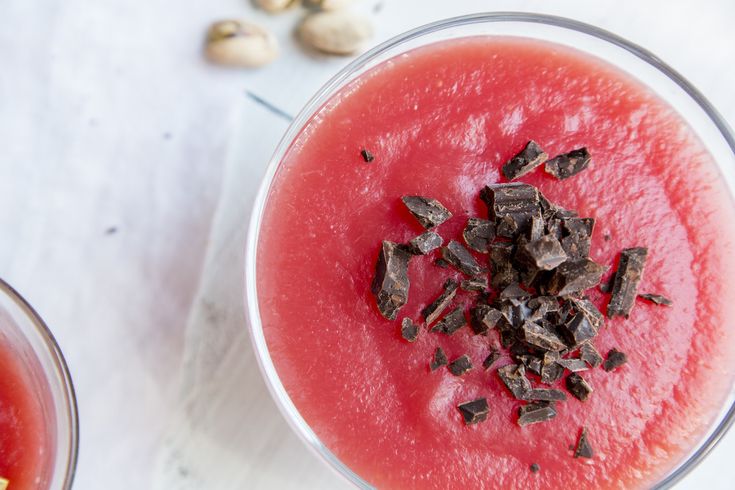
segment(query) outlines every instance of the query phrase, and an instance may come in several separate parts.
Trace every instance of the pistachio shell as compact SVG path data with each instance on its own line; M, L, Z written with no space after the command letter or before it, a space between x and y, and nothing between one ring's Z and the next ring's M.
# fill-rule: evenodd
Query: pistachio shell
M272 34L261 27L251 23L235 20L226 20L213 23L208 32L205 52L208 59L219 64L242 67L257 67L262 66L274 60L278 54L278 43Z
M299 4L299 0L255 0L258 7L266 11L271 13L275 13L280 12L295 6Z
M348 11L326 11L308 15L300 27L299 31L301 39L306 45L329 54L348 55L358 51L368 39L372 37L373 31L372 24L368 18Z

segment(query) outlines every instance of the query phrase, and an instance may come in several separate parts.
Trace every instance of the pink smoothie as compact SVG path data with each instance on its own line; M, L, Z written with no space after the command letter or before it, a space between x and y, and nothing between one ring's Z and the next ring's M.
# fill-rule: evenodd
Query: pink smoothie
M555 44L512 38L481 37L433 44L382 64L337 93L299 135L283 159L269 193L258 244L257 287L265 338L280 379L299 412L326 446L366 481L380 488L615 488L647 487L658 481L685 457L711 424L732 384L735 361L732 322L735 312L735 223L731 199L713 161L686 123L668 106L630 76L597 59ZM499 168L531 139L536 141L552 156L586 145L593 158L589 169L567 180L559 181L539 169L520 180L537 186L551 201L597 220L591 255L598 263L615 266L621 248L645 245L650 251L640 291L664 294L673 300L671 308L638 301L629 318L609 319L594 343L603 354L614 346L628 355L628 364L611 373L596 368L584 374L596 390L585 404L573 398L559 406L559 416L548 422L520 428L515 422L518 405L494 372L478 368L498 336L474 336L468 326L448 337L423 330L413 345L400 338L400 318L420 319L420 310L437 296L446 277L461 278L460 272L432 265L436 255L411 259L409 301L393 323L379 315L369 288L382 239L405 243L423 230L399 201L403 195L423 195L439 199L455 216L436 230L447 240L459 238L468 216L487 217L487 209L477 196L483 185L506 181ZM428 364L437 345L452 359L468 353L476 367L460 379L443 369L429 373ZM466 427L456 405L485 396L491 409L486 422ZM581 426L588 426L595 456L588 460L571 457ZM590 298L603 310L607 300L595 289ZM364 147L376 155L369 164L359 154ZM537 474L528 470L533 462L541 466ZM469 292L458 296L469 303ZM496 366L509 363L506 355Z

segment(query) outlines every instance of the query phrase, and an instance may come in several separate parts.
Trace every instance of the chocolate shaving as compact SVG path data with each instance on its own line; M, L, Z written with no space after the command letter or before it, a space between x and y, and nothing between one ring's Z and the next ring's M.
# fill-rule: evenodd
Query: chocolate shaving
M457 282L452 279L447 279L443 286L444 290L440 296L429 305L422 310L422 315L427 325L431 324L440 317L440 316L456 295L457 289L459 286Z
M448 360L444 352L441 347L437 347L435 351L432 359L429 366L431 371L434 371L440 367L444 366L448 364Z
M401 334L403 338L409 342L413 342L417 339L419 332L419 326L413 322L410 318L407 317L402 320L401 329Z
M541 209L538 190L531 185L518 183L496 184L485 187L481 192L480 197L488 207L490 219L495 221L496 229L496 235L505 237L512 238L523 232L531 226L531 220L535 217L541 218Z
M558 179L562 180L575 175L586 169L590 162L591 157L587 149L583 147L555 157L547 161L545 167L545 171Z
M432 231L428 231L420 235L409 241L407 248L409 252L415 255L424 255L440 247L443 242L441 236Z
M532 402L519 408L519 417L517 421L518 425L522 427L524 426L548 421L556 417L557 413L553 402L547 402L541 401L539 402Z
M538 239L526 243L519 248L519 259L528 265L536 269L547 271L552 270L567 260L567 255L560 242L553 235L545 235Z
M462 415L466 425L476 424L486 420L489 409L486 398L480 398L475 400L461 404L457 407Z
M448 246L442 248L442 257L459 270L469 276L476 276L486 272L477 262L470 252L462 245L458 242L453 240L448 243Z
M556 363L564 368L572 372L579 372L588 370L589 368L588 364L584 360L580 359L559 359Z
M526 320L522 326L523 339L527 343L546 351L560 351L566 348L566 346L562 340L552 332L537 324Z
M484 369L486 370L490 368L501 356L500 352L496 349L492 349L490 353L484 360L482 364Z
M463 280L460 284L461 288L467 291L480 292L487 290L488 286L488 280L486 276L478 276Z
M574 458L588 458L588 459L593 457L593 450L588 440L587 430L586 427L583 427L579 438L577 444L574 454Z
M605 360L603 364L603 369L608 372L609 372L621 366L627 362L627 356L623 353L614 348L609 351Z
M460 376L472 369L472 364L470 358L465 354L451 362L448 366L449 371L455 376Z
M503 165L502 170L505 177L509 180L514 180L530 172L542 164L548 159L548 155L541 149L537 143L533 141L529 141L521 151Z
M495 225L492 221L471 217L468 221L463 232L463 237L468 246L474 250L483 253L487 253L489 245L495 237Z
M475 334L485 334L489 330L494 328L503 315L499 310L484 304L479 304L470 310L470 326Z
M398 244L388 241L383 241L376 268L376 272L371 287L371 291L376 297L378 309L387 320L395 320L398 310L407 303L410 283L408 276L408 265L411 255Z
M362 149L360 153L365 162L369 163L373 161L374 160L374 156L371 152L366 149Z
M566 401L567 398L565 393L563 391L556 389L537 389L533 389L526 393L526 400L533 401Z
M638 286L641 281L647 255L647 249L641 247L624 249L621 253L620 261L615 277L613 285L611 298L607 308L607 315L609 319L615 316L623 316L627 318L634 304L637 293Z
M452 217L452 213L437 200L420 196L403 196L402 201L411 213L419 222L425 228L430 229L441 224Z
M638 297L651 302L657 305L662 305L669 306L674 305L672 301L666 297L658 294L648 293L644 293L642 294L638 294Z
M553 273L546 286L546 291L551 294L559 296L565 296L581 292L598 284L607 268L589 259L585 259L577 262L565 262L556 268Z
M517 399L523 400L527 393L532 389L530 381L525 377L525 367L521 364L512 364L501 367L497 371L499 376L506 386Z
M580 348L580 358L586 362L590 367L595 368L601 365L603 361L602 357L592 344L588 343L584 343Z
M459 306L446 315L430 329L433 332L437 332L451 335L467 323L464 314L463 307Z
M585 401L589 396L593 390L589 383L577 373L571 373L566 379L566 385L567 389L573 396L581 401Z

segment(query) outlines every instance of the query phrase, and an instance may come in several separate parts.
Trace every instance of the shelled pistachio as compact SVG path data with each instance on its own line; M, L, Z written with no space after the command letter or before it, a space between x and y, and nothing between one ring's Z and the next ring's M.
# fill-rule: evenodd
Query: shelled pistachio
M207 58L216 63L229 66L248 67L258 67L270 63L278 56L278 44L276 39L270 32L259 26L248 22L236 20L224 20L216 22L210 26L207 35L205 51Z

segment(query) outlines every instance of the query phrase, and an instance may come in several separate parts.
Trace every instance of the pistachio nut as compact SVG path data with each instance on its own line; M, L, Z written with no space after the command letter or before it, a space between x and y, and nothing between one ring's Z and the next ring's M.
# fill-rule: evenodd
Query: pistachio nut
M275 59L278 54L278 45L275 37L263 28L251 23L235 20L216 21L208 30L205 51L207 58L213 62L224 65L244 67L258 67L267 64Z
M327 11L310 14L306 17L299 29L300 38L308 46L329 54L348 55L358 51L373 34L372 24L368 18L348 11Z
M354 2L354 0L303 0L304 7L315 9L325 10L329 11L334 10L338 10L344 8L348 6Z
M271 13L275 13L280 12L295 6L299 4L299 0L255 0L256 5L260 8L266 11Z

